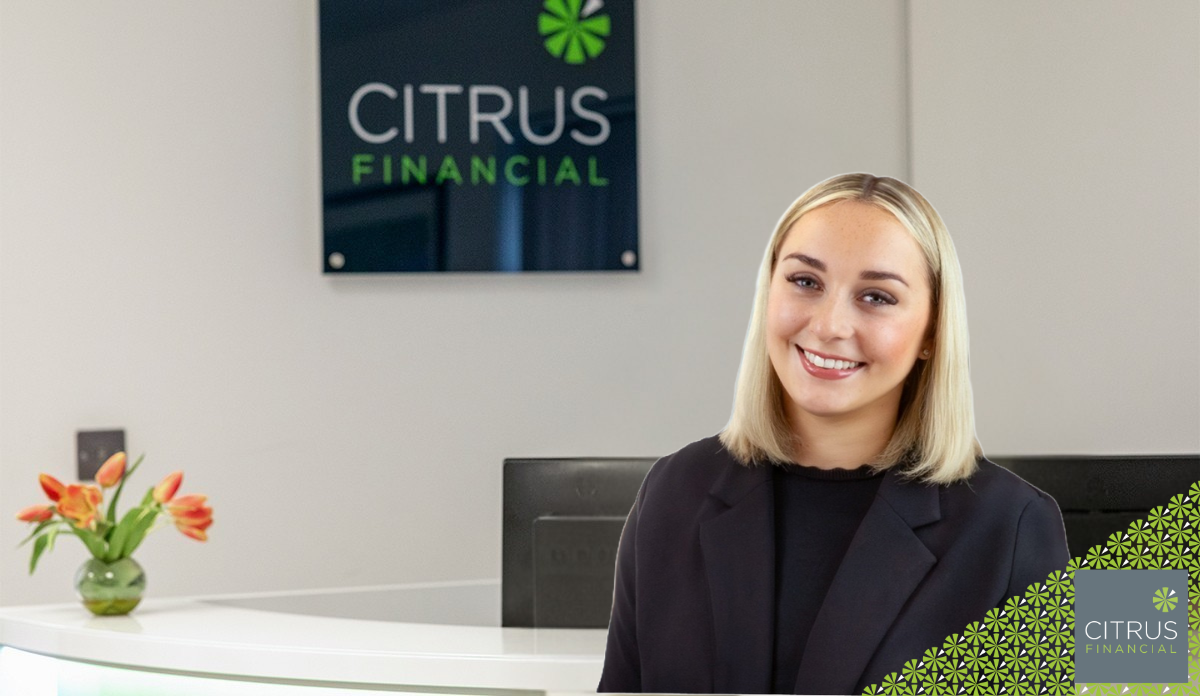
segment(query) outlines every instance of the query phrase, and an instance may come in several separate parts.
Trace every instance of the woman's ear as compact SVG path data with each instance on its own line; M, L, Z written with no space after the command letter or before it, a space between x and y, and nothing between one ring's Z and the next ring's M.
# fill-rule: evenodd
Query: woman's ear
M930 336L924 340L921 345L921 350L918 355L918 359L926 360L932 357L934 342L934 337Z

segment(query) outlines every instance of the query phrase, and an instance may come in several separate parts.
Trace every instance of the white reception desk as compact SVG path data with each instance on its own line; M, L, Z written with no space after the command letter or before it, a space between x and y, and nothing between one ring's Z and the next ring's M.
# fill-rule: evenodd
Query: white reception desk
M371 693L538 694L557 692L594 693L601 673L606 630L500 628L500 581L476 581L322 591L164 599L149 598L126 617L93 617L79 603L0 608L0 696L125 693L207 695L342 694L360 696Z

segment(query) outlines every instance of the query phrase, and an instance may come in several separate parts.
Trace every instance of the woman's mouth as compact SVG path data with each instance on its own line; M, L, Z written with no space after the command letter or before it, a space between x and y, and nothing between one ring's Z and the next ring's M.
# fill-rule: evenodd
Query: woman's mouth
M797 346L803 365L808 373L821 379L842 379L855 373L863 367L866 363L841 360L827 359L803 349Z

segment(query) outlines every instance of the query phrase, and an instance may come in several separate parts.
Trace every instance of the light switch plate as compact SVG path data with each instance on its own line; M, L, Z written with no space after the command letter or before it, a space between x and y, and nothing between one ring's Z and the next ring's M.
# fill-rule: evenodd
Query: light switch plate
M77 431L77 471L79 481L83 482L93 480L100 466L112 455L125 449L125 434L123 429L111 430Z

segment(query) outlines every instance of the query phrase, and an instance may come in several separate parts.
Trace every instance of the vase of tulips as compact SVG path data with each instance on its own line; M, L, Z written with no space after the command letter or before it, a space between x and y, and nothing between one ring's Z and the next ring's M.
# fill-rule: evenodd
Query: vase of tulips
M75 580L76 590L85 607L98 616L126 614L139 604L146 585L145 572L131 556L161 517L168 517L177 529L190 538L204 542L212 522L212 511L203 495L175 496L182 482L182 471L173 472L147 491L139 504L130 508L118 521L117 504L127 480L141 464L144 454L126 472L126 454L118 451L102 465L95 476L95 484L64 484L48 474L39 475L39 483L52 504L31 505L17 513L18 520L37 525L21 544L34 543L28 572L33 573L42 554L53 547L56 537L63 532L71 533L80 539L92 556L78 570ZM101 509L105 491L116 487L105 514Z

